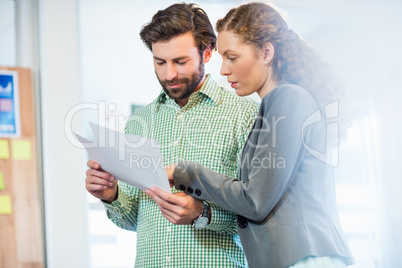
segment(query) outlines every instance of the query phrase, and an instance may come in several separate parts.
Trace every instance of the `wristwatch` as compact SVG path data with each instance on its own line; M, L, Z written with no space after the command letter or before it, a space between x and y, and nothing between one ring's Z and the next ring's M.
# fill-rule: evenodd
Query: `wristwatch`
M198 217L193 220L192 227L196 228L197 229L202 229L206 228L209 222L209 209L210 207L207 201L202 200L203 207L203 211L202 212Z

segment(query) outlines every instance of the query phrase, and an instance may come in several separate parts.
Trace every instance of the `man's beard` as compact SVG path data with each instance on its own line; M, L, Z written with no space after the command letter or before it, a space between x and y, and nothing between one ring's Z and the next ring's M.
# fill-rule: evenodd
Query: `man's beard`
M172 80L167 80L161 81L159 77L156 72L156 74L158 80L167 95L174 100L182 100L189 97L193 92L204 76L204 65L202 61L201 60L198 70L192 74L190 78L188 77L180 78ZM169 84L180 84L178 83L183 83L180 87L176 88L169 88Z

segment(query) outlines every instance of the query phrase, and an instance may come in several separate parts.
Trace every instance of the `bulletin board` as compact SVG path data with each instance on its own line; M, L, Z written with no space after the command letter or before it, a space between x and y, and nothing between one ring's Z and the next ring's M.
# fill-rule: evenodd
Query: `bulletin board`
M13 103L2 100L7 105L0 108L4 112L14 110L18 115L20 123L18 134L10 137L0 136L0 268L35 268L44 267L44 242L41 197L38 176L37 152L36 143L35 120L34 100L31 70L24 68L10 68L0 67L0 70L6 70L17 73L18 80L13 83L18 84L19 92ZM8 83L4 83L0 88L4 92L11 89ZM6 114L0 112L0 117ZM13 104L18 102L18 107Z

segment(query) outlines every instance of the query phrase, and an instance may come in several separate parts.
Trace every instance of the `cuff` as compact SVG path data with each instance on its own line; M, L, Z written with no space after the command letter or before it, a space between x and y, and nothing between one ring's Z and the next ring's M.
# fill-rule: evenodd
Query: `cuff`
M124 213L129 210L129 205L130 203L127 195L122 191L120 187L118 187L118 196L116 200L111 203L107 203L102 200L103 205L104 204L106 211L108 217L120 217L119 214Z

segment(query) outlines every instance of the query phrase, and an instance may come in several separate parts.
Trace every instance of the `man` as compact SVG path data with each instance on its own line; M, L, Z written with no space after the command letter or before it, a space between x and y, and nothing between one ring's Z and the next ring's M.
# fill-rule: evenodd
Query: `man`
M236 176L241 151L255 118L257 107L254 103L239 97L216 84L210 75L204 75L204 64L208 62L216 45L216 37L211 24L205 12L195 4L174 4L156 13L149 24L145 25L141 31L140 36L153 54L155 71L163 90L156 100L135 112L127 121L125 132L154 139L159 142L165 166L183 160L192 160L228 176ZM172 188L171 197L180 200L180 221L171 220L174 224L164 218L157 205L145 192L121 182L117 183L110 174L103 171L97 162L89 161L86 182L86 188L90 193L104 202L107 215L118 227L137 232L137 253L135 267L245 267L247 264L236 229L236 215L217 206L210 202L202 202ZM188 188L184 192L191 193L194 189Z

